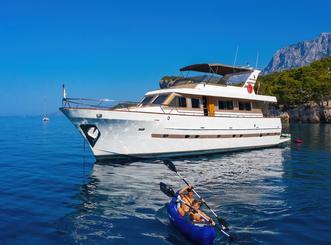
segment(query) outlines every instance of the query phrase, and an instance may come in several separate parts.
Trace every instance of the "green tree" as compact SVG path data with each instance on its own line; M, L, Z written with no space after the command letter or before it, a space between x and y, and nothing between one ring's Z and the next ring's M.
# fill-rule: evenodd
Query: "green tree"
M331 94L331 57L314 62L308 66L262 76L258 78L259 89L259 93L277 97L279 104L284 106L284 108L289 108L305 104L309 102L314 102L319 103L327 99Z

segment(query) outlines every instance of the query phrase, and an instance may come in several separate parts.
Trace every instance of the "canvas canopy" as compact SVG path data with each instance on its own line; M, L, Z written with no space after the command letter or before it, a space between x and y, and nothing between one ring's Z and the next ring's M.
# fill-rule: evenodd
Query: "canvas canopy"
M193 65L187 66L180 69L180 71L194 71L201 72L212 73L224 76L229 74L245 72L252 72L252 69L248 68L238 67L234 66L230 66L221 64L195 64Z

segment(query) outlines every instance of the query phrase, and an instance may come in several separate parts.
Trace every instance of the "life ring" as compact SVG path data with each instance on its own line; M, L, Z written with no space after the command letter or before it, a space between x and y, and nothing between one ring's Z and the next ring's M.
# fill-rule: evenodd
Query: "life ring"
M250 93L251 94L253 90L253 86L250 84L248 84L247 89L248 93Z

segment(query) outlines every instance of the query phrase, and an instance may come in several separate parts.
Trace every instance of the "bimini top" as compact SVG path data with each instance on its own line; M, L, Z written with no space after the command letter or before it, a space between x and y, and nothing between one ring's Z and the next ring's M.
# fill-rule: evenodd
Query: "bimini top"
M211 73L216 74L224 76L228 74L238 73L245 72L252 72L252 69L248 68L239 67L226 65L220 64L208 64L204 63L206 64L195 64L181 68L180 71L193 71Z

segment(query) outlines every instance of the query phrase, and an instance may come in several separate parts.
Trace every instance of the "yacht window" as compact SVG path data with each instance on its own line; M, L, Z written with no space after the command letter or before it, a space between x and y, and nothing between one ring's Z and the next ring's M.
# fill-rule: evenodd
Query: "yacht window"
M253 108L251 108L251 103L249 102L247 103L245 103L245 110L249 111Z
M222 110L233 110L234 106L233 108L233 101L219 101L219 109Z
M184 97L178 97L178 107L186 107L186 98Z
M239 102L239 110L244 110L244 103L243 102Z
M174 98L169 105L171 106L178 107L186 107L186 99L185 97L181 97L178 96L174 97Z
M168 96L168 94L160 94L162 95L158 95L158 97L151 103L154 104L162 105L167 98Z
M251 103L249 102L239 102L239 110L245 110L250 111L251 109Z
M141 105L145 105L149 103L150 103L154 96L146 96L146 98L145 96L141 102Z
M193 108L200 108L200 100L197 98L191 98L192 109Z

